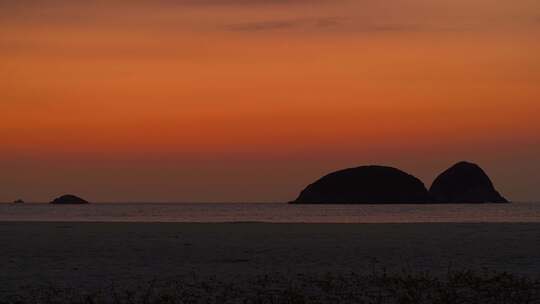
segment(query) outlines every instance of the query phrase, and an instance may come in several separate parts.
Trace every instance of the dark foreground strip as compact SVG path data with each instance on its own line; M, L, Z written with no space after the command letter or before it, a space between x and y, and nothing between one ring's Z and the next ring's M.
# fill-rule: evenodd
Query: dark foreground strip
M293 277L280 274L272 274L254 277L249 279L220 280L215 278L200 278L194 275L165 280L155 280L136 287L125 288L111 284L110 288L93 292L86 292L74 289L60 289L49 286L28 289L27 294L2 297L0 304L28 303L56 304L69 303L93 304L102 303L120 304L203 303L222 303L269 304L286 303L290 304L303 303L446 303L482 303L486 304L495 303L515 304L540 303L540 280L527 277L522 277L506 273L463 271L449 273L441 278L424 273L408 273L388 274L381 270L370 274L331 274L300 274Z

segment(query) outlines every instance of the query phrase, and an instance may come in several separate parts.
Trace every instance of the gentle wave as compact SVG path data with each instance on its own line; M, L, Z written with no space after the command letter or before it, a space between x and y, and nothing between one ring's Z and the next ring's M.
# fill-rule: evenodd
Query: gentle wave
M257 222L280 223L413 223L446 222L462 223L479 222L540 222L540 203L484 204L383 205L292 205L281 203L107 203L82 205L27 204L0 204L0 221L62 221L85 222Z

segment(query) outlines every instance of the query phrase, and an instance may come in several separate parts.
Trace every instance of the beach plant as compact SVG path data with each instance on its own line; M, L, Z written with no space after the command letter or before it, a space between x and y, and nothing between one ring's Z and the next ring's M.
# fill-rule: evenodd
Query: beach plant
M366 274L354 272L346 273L312 273L290 274L276 273L240 278L201 277L194 275L159 280L155 279L136 286L121 285L117 283L111 284L109 288L98 290L86 290L79 288L69 288L55 287L50 284L35 288L29 288L17 294L0 294L0 304L62 304L66 303L81 304L243 304L325 304L329 303L350 304L458 304L471 303L494 304L527 304L540 303L540 280L536 278L521 276L504 272L476 271L471 270L451 271L442 276L421 272L403 272L391 273L381 270Z

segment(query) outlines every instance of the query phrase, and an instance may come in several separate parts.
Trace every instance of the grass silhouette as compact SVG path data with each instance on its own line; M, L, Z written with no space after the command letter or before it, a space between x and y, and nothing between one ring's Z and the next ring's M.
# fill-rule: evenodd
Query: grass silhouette
M195 275L161 280L155 280L130 288L120 288L111 283L110 288L93 292L85 292L73 289L54 288L50 286L32 289L25 295L13 295L0 301L3 304L41 303L46 304L74 303L87 304L109 303L114 304L174 304L218 303L269 304L287 303L292 304L315 303L368 303L379 304L438 303L443 304L474 303L493 304L498 303L513 304L540 303L540 281L536 278L524 277L502 272L452 271L441 277L425 273L405 272L389 274L384 271L374 271L368 274L349 273L345 274L326 273L322 274L300 274L292 277L277 273L259 276L243 281L234 280L230 281L214 278L200 278Z

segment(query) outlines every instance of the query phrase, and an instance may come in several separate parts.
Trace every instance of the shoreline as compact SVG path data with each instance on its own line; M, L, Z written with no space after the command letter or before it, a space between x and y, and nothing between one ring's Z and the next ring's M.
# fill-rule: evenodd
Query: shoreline
M460 221L423 221L413 222L407 221L385 222L387 221L379 222L283 222L261 221L189 221L167 220L154 221L140 220L66 220L64 221L55 219L50 221L41 219L37 220L0 219L0 226L3 224L142 224L157 224L202 225L242 225L240 224L268 225L326 225L330 226L335 225L408 225L502 225L520 225L525 224L540 225L540 222L534 221Z

